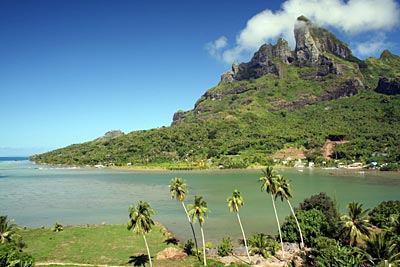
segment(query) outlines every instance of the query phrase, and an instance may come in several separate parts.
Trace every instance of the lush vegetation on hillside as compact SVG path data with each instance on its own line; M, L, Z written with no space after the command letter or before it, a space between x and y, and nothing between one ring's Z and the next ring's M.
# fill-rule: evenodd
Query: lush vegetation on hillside
M347 61L331 55L343 70L342 76L331 74L315 79L317 69L310 67L299 67L281 64L281 75L268 74L258 79L228 83L222 83L211 89L197 101L194 109L185 113L183 117L173 126L133 132L110 139L101 139L81 144L77 144L43 154L32 156L31 160L41 163L79 165L109 165L162 166L168 168L204 168L221 164L228 168L240 168L252 165L266 165L272 162L274 153L284 148L293 147L301 149L305 152L309 160L318 163L324 161L322 147L327 139L348 141L347 143L335 146L335 159L347 161L355 161L386 163L400 162L400 95L390 96L374 92L372 85L376 86L379 76L394 77L399 76L400 57L384 52L380 59L371 58L366 60L360 73L353 57ZM356 94L338 98L331 97L350 77L359 77L373 89L359 89Z

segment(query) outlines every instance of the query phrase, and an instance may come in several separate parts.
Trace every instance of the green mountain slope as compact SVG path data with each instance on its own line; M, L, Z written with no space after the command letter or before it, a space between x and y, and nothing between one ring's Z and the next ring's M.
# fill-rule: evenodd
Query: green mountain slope
M335 147L335 159L387 162L400 162L400 95L396 93L399 87L398 79L392 79L400 76L400 57L384 51L379 59L372 58L362 61L352 56L349 48L331 33L314 25L304 17L300 17L295 27L296 47L295 51L290 51L286 41L282 39L275 45L263 45L249 63L233 64L232 69L223 74L219 84L205 92L196 103L193 110L176 112L170 127L131 132L132 133L97 139L86 143L73 145L43 154L31 156L32 160L41 163L83 165L107 164L120 165L154 165L175 168L204 168L210 164L222 164L226 167L245 167L255 164L265 165L273 160L273 156L276 152L285 148L298 148L304 151L308 159L317 162L324 161L322 149L327 139L348 141ZM374 91L383 75L386 79L386 83L381 83L380 94Z

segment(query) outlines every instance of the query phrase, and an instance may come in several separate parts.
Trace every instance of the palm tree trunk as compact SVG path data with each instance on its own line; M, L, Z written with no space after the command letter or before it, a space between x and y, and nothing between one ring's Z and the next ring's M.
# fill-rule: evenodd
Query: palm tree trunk
M242 233L244 241L245 247L249 262L250 265L251 263L251 259L248 251L247 242L244 231L242 224L240 219L239 212L236 212L238 220Z
M190 225L191 227L192 233L194 238L196 250L196 254L199 261L200 261L199 251L198 246L197 239L196 237L194 228L189 215L188 216L188 212L184 203L185 202L181 202L187 217Z
M293 209L291 204L289 200L287 200L288 204L295 219L299 232L301 241L300 246L301 249L305 248L304 247L304 242L301 229L300 226L300 225Z
M203 249L203 256L204 266L207 266L206 258L205 243L203 228L201 224L200 223L200 228L202 237Z
M280 225L278 217L273 194L271 194L272 201L275 214L275 215L277 222L278 226L278 230L280 237L281 246L282 254L282 260L285 260L284 251L282 236L281 232Z
M150 265L150 267L152 267L152 264L150 252L146 238L144 232L143 235L142 233L143 237L147 251Z

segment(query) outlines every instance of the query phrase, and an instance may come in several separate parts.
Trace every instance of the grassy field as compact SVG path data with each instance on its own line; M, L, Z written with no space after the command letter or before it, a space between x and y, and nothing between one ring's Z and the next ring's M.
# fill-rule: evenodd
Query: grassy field
M142 261L147 259L147 253L142 236L134 234L128 231L125 225L98 225L94 226L84 226L64 227L63 232L53 232L50 228L30 229L21 229L19 233L27 245L25 251L31 254L35 259L37 265L56 263L65 263L65 267L75 266L72 263L83 264L88 264L100 266L108 265L111 266L142 266ZM195 257L188 257L184 260L179 261L165 260L156 260L157 253L168 247L175 247L179 248L179 245L173 244L173 237L160 225L156 225L150 233L146 236L149 244L150 250L153 260L153 266L201 266ZM60 267L60 265L47 265L50 266L56 266ZM142 253L146 256L139 257Z

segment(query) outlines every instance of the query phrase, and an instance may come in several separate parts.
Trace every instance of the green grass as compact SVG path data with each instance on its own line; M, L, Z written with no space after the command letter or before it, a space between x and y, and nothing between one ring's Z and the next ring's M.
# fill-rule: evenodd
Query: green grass
M63 231L57 233L48 228L34 229L21 229L19 233L27 245L25 251L31 254L37 263L41 263L45 262L52 263L74 263L99 265L136 266L129 262L132 256L136 256L142 254L147 254L142 236L135 235L127 230L126 225L100 225L96 226L83 226L65 227ZM156 260L156 254L168 247L179 247L167 241L173 237L160 225L156 225L150 233L146 236L149 244L150 250L153 260L155 266L199 266L196 257L189 257L181 261ZM62 266L72 266L67 264Z

